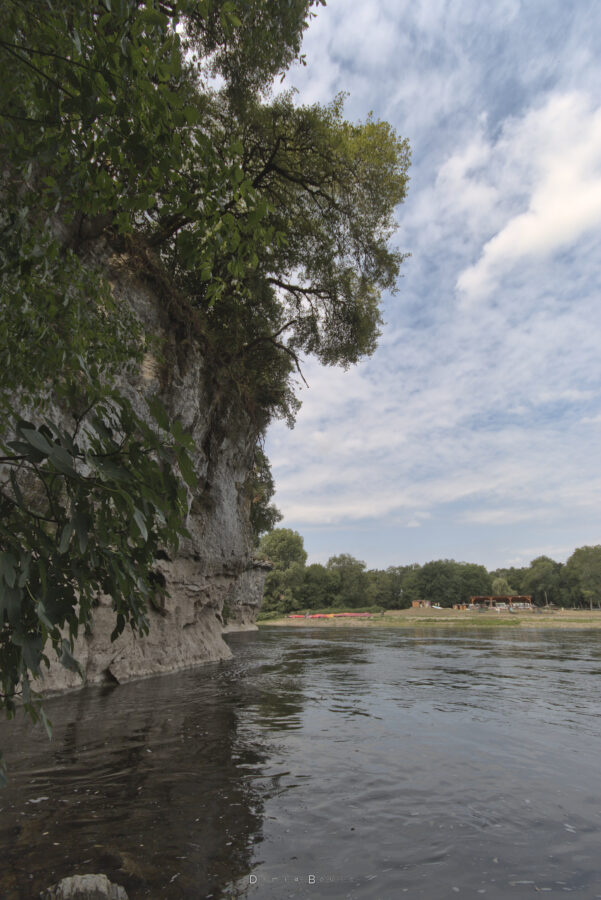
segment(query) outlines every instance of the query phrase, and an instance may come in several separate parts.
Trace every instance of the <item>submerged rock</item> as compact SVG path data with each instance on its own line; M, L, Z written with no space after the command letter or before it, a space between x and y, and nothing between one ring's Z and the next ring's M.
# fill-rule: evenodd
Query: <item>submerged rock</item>
M128 900L128 896L124 888L110 881L105 874L87 874L71 876L61 880L58 884L51 886L40 894L40 900Z

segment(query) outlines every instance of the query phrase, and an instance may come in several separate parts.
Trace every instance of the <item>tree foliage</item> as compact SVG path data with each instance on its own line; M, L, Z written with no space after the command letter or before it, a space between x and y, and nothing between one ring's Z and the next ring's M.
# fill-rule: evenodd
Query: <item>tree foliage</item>
M262 555L271 562L275 570L286 570L294 563L304 566L307 558L307 554L304 548L304 542L302 536L297 532L288 528L277 528L262 537L259 546Z
M366 570L364 563L345 553L330 558L326 566L319 564L305 565L306 555L301 535L289 529L277 529L262 538L261 546L273 548L270 555L276 567L268 578L263 611L285 613L295 610L375 608L386 609L401 609L409 607L413 601L423 599L444 607L467 602L474 595L506 595L531 593L535 605L568 607L601 606L601 546L586 546L576 549L564 565L547 556L536 557L527 567L499 569L489 573L483 565L452 560L435 560L425 563Z
M329 559L326 568L337 579L336 595L336 602L342 606L352 608L363 605L366 601L365 594L367 586L366 567L365 563L348 554L340 554Z
M371 118L357 125L344 121L342 96L325 105L299 106L290 92L269 99L269 85L299 56L302 33L320 0L294 0L276 5L253 0L47 0L43 4L0 0L0 327L1 503L0 638L1 704L11 713L20 690L32 715L37 709L29 684L51 644L67 664L78 629L88 627L98 591L112 595L118 632L127 624L143 632L153 588L152 565L157 548L175 544L185 532L186 488L194 482L186 434L153 403L153 417L137 415L120 387L126 374L136 369L153 340L130 311L114 299L108 260L119 256L155 283L178 334L180 355L196 341L213 365L229 407L251 419L258 441L273 415L292 421L298 404L293 392L302 354L313 353L324 363L347 365L373 351L380 323L378 303L382 290L393 290L402 255L390 248L394 208L405 196L410 148L387 124ZM266 461L257 450L254 474L246 486L256 534L272 526L278 515L268 502L272 485Z
M592 608L594 603L601 607L601 545L578 547L566 562L567 575L571 576L573 585L576 589L576 595Z
M252 469L250 473L247 485L250 507L250 522L255 542L258 546L260 536L273 530L277 522L281 520L282 516L280 512L274 504L270 502L275 489L274 482L269 462L262 448L257 445L255 449Z
M444 607L448 607L458 603L465 603L469 601L469 597L475 595L490 594L492 589L492 580L485 567L475 564L457 562L453 560L436 560L424 564L419 571L417 578L420 596Z
M506 578L501 576L497 576L492 579L492 593L497 596L502 596L513 595L515 592L509 584Z
M544 555L532 560L524 580L524 587L533 597L534 603L548 605L552 602L557 602L559 598L561 573L561 565L550 558Z

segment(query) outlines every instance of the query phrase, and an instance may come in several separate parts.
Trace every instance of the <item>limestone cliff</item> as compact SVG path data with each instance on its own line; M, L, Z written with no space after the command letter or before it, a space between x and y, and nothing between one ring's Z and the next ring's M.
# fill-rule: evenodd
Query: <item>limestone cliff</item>
M230 399L215 367L210 365L197 342L185 338L185 354L182 350L182 323L175 321L160 288L134 274L128 260L111 257L108 263L116 299L132 307L148 332L159 338L157 355L148 356L138 375L120 386L139 414L145 415L145 397L157 393L171 418L177 417L194 438L192 457L199 478L196 492L189 492L187 527L191 537L181 544L177 554L157 561L157 576L164 579L170 595L163 608L149 610L150 634L142 639L128 629L113 643L109 638L115 623L110 598L100 598L91 633L77 639L74 655L84 671L83 683L118 681L168 672L232 655L222 636L224 631L255 628L254 621L262 595L266 567L253 559L247 485L258 430L245 412ZM58 691L82 685L81 678L54 661L43 682L43 691Z

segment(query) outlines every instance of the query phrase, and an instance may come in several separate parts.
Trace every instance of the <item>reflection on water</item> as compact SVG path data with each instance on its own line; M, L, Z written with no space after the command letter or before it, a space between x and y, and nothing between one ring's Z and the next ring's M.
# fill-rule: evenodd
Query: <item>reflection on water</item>
M55 730L52 743L17 722L4 726L0 738L11 769L9 788L0 795L1 897L35 897L40 889L71 873L99 871L127 887L130 897L220 897L221 887L249 870L253 844L261 832L262 792L255 787L255 776L260 776L264 755L256 740L237 741L238 710L244 707L245 678L234 663L108 689L92 689L48 701L48 711Z
M97 871L126 886L131 899L332 897L353 898L484 896L495 899L573 893L587 899L601 896L601 814L599 674L601 670L601 636L582 632L508 632L456 633L307 628L229 636L236 658L189 672L109 689L91 689L48 702L56 736L52 742L20 721L1 726L0 739L11 769L10 787L0 794L0 895L8 900L35 897L43 887L70 873Z

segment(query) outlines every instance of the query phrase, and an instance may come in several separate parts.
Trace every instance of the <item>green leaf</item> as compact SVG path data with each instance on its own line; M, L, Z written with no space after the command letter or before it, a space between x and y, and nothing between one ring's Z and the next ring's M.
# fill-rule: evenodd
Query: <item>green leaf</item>
M199 123L200 119L199 111L194 107L187 106L183 108L182 112L188 125L195 125Z
M68 640L64 639L63 638L61 646L61 653L59 659L61 664L66 668L77 673L83 677L83 673L80 665L76 659L72 656L70 645Z
M54 445L49 455L49 459L56 469L63 474L72 477L77 477L77 473L73 465L73 459L69 453L63 448L57 445Z
M30 671L35 674L39 674L39 665L41 660L42 650L42 639L40 636L32 637L17 630L11 635L11 642L16 646L20 647L25 664Z
M196 475L190 458L184 449L178 448L176 451L176 455L181 474L188 487L193 488L197 485L198 479Z
M9 587L0 582L0 625L3 621L3 615L5 611L9 622L13 627L18 627L21 619L21 608L22 590L17 586L13 587Z
M160 27L164 27L168 24L168 20L165 15L150 7L148 7L143 11L144 19L151 25L155 25Z
M42 706L40 706L39 711L39 715L41 720L43 724L47 735L50 740L52 737L52 725L51 720L49 720Z
M146 521L144 516L139 509L135 508L134 510L133 517L144 541L147 541L148 537L148 533L146 525Z
M48 456L51 452L53 448L51 444L47 440L38 430L26 429L21 429L21 433L22 435L28 443L45 456Z
M54 628L55 624L49 619L44 606L40 600L36 605L36 614L38 618L46 627L51 632Z
M116 620L116 624L111 634L111 642L115 641L123 631L125 626L125 618L122 613L118 613Z
M72 520L78 540L80 552L85 553L88 543L88 525L87 516L83 511L78 511Z
M14 587L16 580L16 575L17 561L13 555L8 551L0 552L0 575L10 588Z
M171 432L176 442L182 446L191 449L194 445L194 440L189 432L185 431L179 420L175 419L171 426Z
M113 480L121 482L126 482L131 479L126 469L111 459L94 456L90 456L89 461L97 470L104 480Z
M164 407L156 395L148 403L150 413L161 429L169 432L169 419Z
M31 444L19 441L9 441L7 446L14 450L16 455L25 457L25 458L34 463L42 462L46 455L33 447Z
M70 520L63 528L58 548L58 553L61 555L65 553L68 549L75 526L73 520Z

